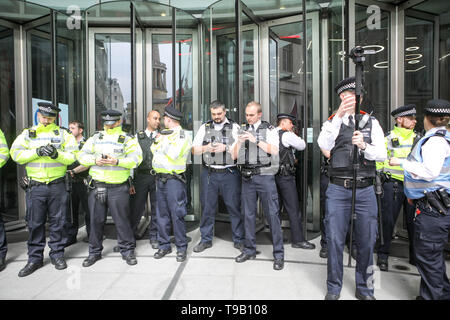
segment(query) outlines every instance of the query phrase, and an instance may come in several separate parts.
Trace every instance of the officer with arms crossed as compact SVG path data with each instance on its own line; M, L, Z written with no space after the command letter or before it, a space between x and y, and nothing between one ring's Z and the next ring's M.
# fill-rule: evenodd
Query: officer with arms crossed
M279 136L279 160L280 168L275 177L279 198L281 198L284 206L288 214L290 222L292 248L315 249L315 245L305 240L303 233L298 196L295 178L295 164L294 150L305 150L306 145L303 139L296 135L293 131L295 117L289 114L281 113L277 115L278 125L277 129Z
M445 128L450 119L450 101L437 99L429 101L424 110L424 126L426 133L413 148L407 159L399 159L394 157L390 159L390 166L401 166L404 171L404 188L406 196L410 201L415 203L416 209L414 223L414 247L416 266L421 276L420 293L418 299L435 300L450 300L450 283L446 273L446 266L443 253L445 244L447 242L450 230L450 203L449 199L450 185L450 132Z
M238 163L241 167L242 183L242 208L244 216L245 236L245 247L242 254L236 257L236 262L241 263L256 257L255 225L256 221L257 205L257 196L261 201L270 229L272 236L274 263L273 268L280 271L284 266L284 254L283 239L279 211L278 195L274 176L277 172L279 168L278 157L271 157L278 155L279 136L275 128L265 121L261 121L262 115L262 110L261 105L257 102L253 101L248 103L245 110L247 123L240 127L245 130L240 133L237 140L232 148L232 159L238 159Z
M202 214L200 228L202 238L200 243L192 249L195 252L201 252L208 248L212 247L212 241L214 233L214 219L218 204L219 193L221 193L228 211L230 219L232 232L232 238L235 248L242 250L244 239L244 228L240 202L241 188L241 177L236 167L235 161L231 157L229 149L237 138L239 127L236 123L226 117L226 109L224 104L217 100L211 103L210 108L212 120L208 121L200 127L193 141L192 154L197 155L202 154L203 167L201 177L202 193L201 191Z
M151 219L149 229L149 237L150 243L153 249L158 249L156 216L156 184L155 173L152 169L152 164L153 156L150 149L158 134L158 129L160 125L160 113L156 110L151 110L147 116L147 127L145 130L137 132L137 138L143 154L143 161L134 172L134 182L135 194L131 195L131 225L134 233L137 234L137 228L144 212L148 196L150 193L151 215Z
M377 263L381 271L388 271L388 259L390 246L392 239L393 232L400 210L402 206L406 218L409 241L409 259L411 264L414 264L413 237L414 233L413 231L414 207L408 203L403 191L403 182L404 178L403 173L403 169L399 166L391 166L388 159L382 163L377 163L377 169L390 176L383 184L382 209L382 217L384 245L379 247L377 252L378 256ZM395 157L401 159L406 159L416 138L416 134L413 130L417 122L415 105L405 105L391 112L396 122L393 130L386 136L385 140L388 156L388 158Z
M87 195L87 189L84 183L84 179L88 176L88 172L89 168L81 165L76 161L71 165L69 166L67 171L70 175L72 180L72 187L71 198L72 206L71 208L72 212L69 212L69 216L72 219L67 221L64 228L67 235L66 247L71 245L77 242L77 235L79 227L79 216L78 214L80 203L85 214L86 231L89 237L90 229L90 220ZM77 154L82 148L86 140L83 136L84 127L83 123L76 121L69 122L69 129L74 136L78 144Z
M376 166L375 161L384 161L386 157L386 150L384 146L384 136L383 131L378 122L374 117L358 115L361 119L360 123L362 127L355 131L354 122L356 98L354 90L356 86L355 77L342 80L335 89L342 102L334 117L323 124L318 140L319 148L331 152L329 169L330 183L326 192L326 201L327 211L324 222L326 231L328 253L327 266L327 289L326 300L338 300L342 286L343 270L343 252L345 240L351 217L351 209L353 178L353 158L354 144L358 147L358 160L359 168L357 172L355 210L356 215L354 232L357 248L357 257L355 273L356 289L355 295L357 299L366 300L375 300L374 291L368 284L368 279L374 274L367 268L373 265L373 251L377 234L377 204L373 184Z
M169 233L170 227L172 227L177 249L177 254L176 261L183 262L186 258L187 243L186 226L184 219L187 213L187 202L186 179L185 175L187 159L190 153L192 142L180 125L183 114L172 106L165 107L164 120L164 126L169 130L163 130L160 135L154 142L151 148L153 155L153 169L156 173L157 181L157 187L156 192L157 204L156 217L158 232L159 249L154 255L154 259L159 259L172 252Z
M6 260L5 262L7 251L7 246L6 233L1 213L0 214L0 271L4 270L6 266ZM4 134L0 128L0 168L2 168L6 163L9 158L9 151L7 143Z
M138 264L134 251L136 243L130 223L129 183L130 170L137 167L142 162L142 151L136 139L131 135L126 134L122 129L121 122L122 113L111 109L102 112L101 115L104 122L104 130L96 133L88 139L77 157L81 165L90 167L89 176L87 180L89 191L88 200L90 216L89 255L83 262L83 267L89 267L101 258L104 226L108 208L115 223L119 248L123 259L130 265Z
M64 256L64 249L66 241L64 230L64 224L66 220L68 197L65 187L65 177L67 166L75 161L75 152L77 145L74 136L65 129L61 128L54 123L60 109L50 103L38 102L38 114L39 124L23 131L16 139L11 148L11 158L19 164L26 166L27 178L23 179L21 184L26 190L26 199L29 235L28 244L28 264L18 273L19 277L24 277L29 275L39 268L43 266L43 253L46 241L45 226L48 212L50 238L49 242L51 263L59 270L67 268Z

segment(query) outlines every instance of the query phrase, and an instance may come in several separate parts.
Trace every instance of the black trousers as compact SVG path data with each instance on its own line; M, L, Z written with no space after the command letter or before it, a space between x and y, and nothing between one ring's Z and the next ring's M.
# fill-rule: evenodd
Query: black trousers
M106 220L108 207L116 227L118 244L122 255L127 256L135 250L136 243L130 223L129 188L127 184L125 184L120 186L107 189L107 199L106 203L101 203L96 197L96 193L95 189L89 191L88 200L91 223L89 239L89 255L97 256L101 254L103 248L102 244L103 238L104 225Z
M0 258L5 258L7 253L7 244L6 233L3 220L1 213L0 214Z
M149 229L149 240L157 240L156 208L156 180L155 176L148 173L137 173L134 179L134 185L136 193L130 196L130 207L131 205L130 221L133 232L136 234L139 223L144 213L145 207L147 199L150 194L151 214L151 219Z
M378 248L378 257L382 259L387 259L390 252L390 246L392 239L393 231L402 206L403 204L403 212L405 217L409 240L409 257L411 262L414 262L414 243L413 239L414 235L414 221L415 207L409 204L403 190L403 182L394 179L391 180L383 184L383 196L381 199L382 215L383 233L384 245Z
M34 263L40 263L43 259L43 253L46 241L46 236L45 227L48 215L49 227L49 240L48 244L50 248L50 257L55 259L64 256L64 248L67 240L64 231L64 224L66 220L68 194L65 190L65 186L63 182L54 184L34 186L27 190L26 195L26 204L27 208L29 237L28 242L28 261Z
M88 199L87 188L82 181L77 181L72 184L72 192L71 194L72 208L71 212L68 212L67 219L64 228L68 241L72 239L76 239L79 227L79 212L80 204L85 216L86 229L89 237L90 230L90 219L88 203Z
M301 217L300 212L298 196L295 179L294 175L276 175L275 179L277 187L279 199L281 199L282 204L286 210L288 214L290 222L291 238L291 243L296 243L305 241L304 234L303 234Z

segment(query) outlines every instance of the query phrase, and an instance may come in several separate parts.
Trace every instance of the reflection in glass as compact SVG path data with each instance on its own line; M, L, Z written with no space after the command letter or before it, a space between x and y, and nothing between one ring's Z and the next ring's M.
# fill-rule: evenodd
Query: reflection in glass
M278 106L278 89L279 91L278 82L278 45L276 40L271 37L269 39L269 68L270 68L269 72L270 104L270 123L276 123L277 115L279 113Z
M390 104L389 85L389 72L390 68L389 63L389 13L385 11L381 11L380 28L371 30L368 29L366 21L369 17L366 6L355 5L356 19L355 23L356 39L356 45L362 46L368 50L374 50L376 54L369 54L365 56L366 60L364 64L364 88L367 92L361 105L361 110L368 112L373 112L373 114L379 121L384 131L389 129L390 118L388 113ZM394 109L399 106L392 106Z
M130 108L131 102L131 71L130 34L95 34L95 94L96 130L102 130L102 125L100 117L101 112L108 109L113 109L122 112L124 124L131 124L131 113Z
M236 42L234 33L219 35L216 39L217 53L217 98L224 103L229 110L228 116L235 121L239 121L238 110L238 100L236 89L235 64L236 57L235 53L236 49Z
M164 108L172 102L172 48L172 36L169 34L157 35L159 34L152 34L152 59L153 73L152 75L153 79L152 98L153 96L152 105L152 110L158 110L163 116L164 112Z
M11 30L3 31L0 34L0 115L0 126L5 136L9 149L16 136L16 121L14 67L14 43L13 34ZM19 219L18 212L17 177L17 164L10 160L0 169L0 212L5 222L15 221Z
M423 119L423 108L429 100L433 98L433 57L434 53L433 48L434 26L433 22L407 16L406 13L405 22L405 63L404 67L405 73L405 89L404 104L416 104L417 118ZM416 131L423 130L423 122L419 120L416 125Z
M439 16L440 26L440 33L439 31L440 38L439 71L439 81L440 87L439 94L439 98L444 99L450 101L450 90L449 86L450 80L450 12L443 13Z

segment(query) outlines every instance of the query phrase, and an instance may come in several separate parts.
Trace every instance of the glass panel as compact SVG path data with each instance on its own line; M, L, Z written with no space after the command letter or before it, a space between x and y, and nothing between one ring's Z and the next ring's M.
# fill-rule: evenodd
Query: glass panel
M11 0L2 0L0 3L0 18L11 21L21 24L31 21L50 14L50 10L42 6L31 3L23 3L23 1Z
M212 101L211 96L211 38L210 40L211 31L211 9L207 9L202 16L202 22L203 36L202 43L203 49L202 62L202 85L203 103L200 114L201 118L201 122L207 121L210 117L209 105Z
M433 68L434 44L433 40L434 34L434 26L433 22L407 16L405 18L405 64L404 68L405 72L405 89L404 104L415 104L417 107L417 117L423 120L423 108L429 100L433 98ZM418 120L415 130L419 131L423 129L423 122Z
M144 27L172 27L172 8L168 6L154 3L142 2L133 2L140 20Z
M56 37L57 41L56 60L56 78L57 102L60 109L62 110L60 114L60 124L68 129L69 121L78 121L84 123L86 120L86 104L83 83L83 67L84 63L83 46L83 35L84 25L80 20L78 24L68 24L68 16L57 12L56 17Z
M355 21L356 45L362 46L367 50L373 50L377 53L364 56L366 60L364 64L364 88L367 92L361 105L361 110L368 112L373 111L373 115L378 119L384 131L388 131L390 124L389 106L390 102L389 78L390 70L388 60L389 62L389 13L385 11L381 11L380 22L380 28L370 30L367 26L367 20L369 16L366 6L356 5L355 10L356 16ZM394 109L399 106L392 106Z
M329 63L328 86L329 104L325 100L324 103L327 108L327 113L322 115L322 122L326 120L340 104L340 100L334 89L337 83L345 77L344 74L346 60L344 57L345 45L343 13L344 9L344 1L340 0L333 0L328 7L329 16L328 25L328 47Z
M153 95L152 108L157 110L162 114L164 114L164 108L172 102L172 48L172 36L169 34L159 35L154 33L152 36L152 53L153 75L152 73L153 80L152 97ZM163 124L161 120L161 125Z
M31 107L29 110L29 125L35 125L38 123L37 116L37 103L41 101L52 102L52 90L51 77L52 71L51 64L52 58L50 34L34 29L28 30L28 49L29 73L31 76L29 79L29 99Z
M197 32L197 21L190 15L180 10L176 10L176 33L175 56L176 80L175 78L176 98L176 103L175 107L183 113L183 117L181 125L193 141L194 135L194 113L198 116L198 109L194 110L194 101L197 101L195 89L198 88L196 81L198 77L194 77L193 59L195 47L194 40L194 36ZM188 164L186 169L188 206L187 207L188 215L185 220L192 221L200 221L199 187L200 165L194 165L192 155L188 158Z
M101 34L97 33L95 36L95 94L96 130L102 130L102 125L100 117L100 113L107 109L113 109L124 113L131 100L131 47L130 34Z
M245 107L250 101L259 100L259 92L256 92L255 79L257 79L258 75L255 71L255 65L258 61L258 56L255 54L258 48L254 46L258 46L258 26L251 21L243 12L242 15L242 26L243 30L241 34L241 39L242 65L243 96L242 98L241 119L245 119ZM246 30L251 27L253 29Z
M302 1L296 0L270 0L266 1L256 0L243 0L242 2L257 16L258 16L265 20L274 19L300 14L302 11Z
M446 100L450 101L450 91L449 87L450 79L450 10L446 13L439 16L440 22L440 38L439 71L439 82L440 86L439 93L439 97Z
M14 40L12 30L10 31L2 31L0 34L0 83L0 126L5 136L9 148L10 148L16 136L16 119L15 96L14 49ZM9 160L0 170L0 213L5 222L15 221L19 219L18 210L17 177L17 164L13 161Z
M235 121L239 121L239 115L238 94L236 91L236 83L237 79L235 62L236 58L235 21L235 0L227 0L218 2L211 6L212 14L212 30L213 44L215 40L216 60L212 64L216 66L216 70L213 70L211 76L211 82L215 83L215 88L216 92L213 92L212 101L216 98L224 103L228 110L227 116ZM210 119L209 106L205 112L209 115L206 119Z
M108 26L130 26L130 1L115 1L117 2L102 3L101 5L93 6L87 11L89 27Z
M278 105L279 107L279 98L278 65L279 58L278 53L278 42L271 37L269 39L269 77L270 99L270 123L276 123L277 115L279 112Z

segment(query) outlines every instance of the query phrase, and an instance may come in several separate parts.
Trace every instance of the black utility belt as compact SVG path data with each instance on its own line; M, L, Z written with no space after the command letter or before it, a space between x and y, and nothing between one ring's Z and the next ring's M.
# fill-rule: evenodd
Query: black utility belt
M94 180L93 179L92 183L95 189L96 188L114 188L122 186L128 183L128 181L126 181L122 183L114 184L106 183Z
M43 182L36 181L31 179L30 182L29 186L31 187L33 186L50 185L54 184L63 183L65 182L65 177L60 177L62 178L58 178L47 183Z
M426 193L424 197L417 199L417 202L421 202L422 203L426 206L431 206L441 214L443 215L447 215L447 213L450 209L450 198L448 193L443 189L439 190L438 190Z
M156 179L164 183L165 183L170 179L176 179L186 184L187 182L186 177L184 173L180 174L176 174L160 173L156 173Z
M232 172L232 171L236 170L236 168L235 166L226 168L213 168L208 166L204 166L205 170L208 170L209 172L216 173L221 173Z
M155 173L154 169L141 169L137 170L138 175L139 174L143 174L156 175L156 171Z
M353 180L352 178L348 178L330 177L330 183L332 183L336 185L345 187L345 188L349 189L353 187ZM358 188L362 188L370 186L374 184L374 179L372 178L365 178L361 179L357 179L356 182L356 187Z

